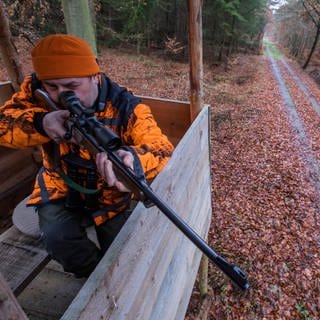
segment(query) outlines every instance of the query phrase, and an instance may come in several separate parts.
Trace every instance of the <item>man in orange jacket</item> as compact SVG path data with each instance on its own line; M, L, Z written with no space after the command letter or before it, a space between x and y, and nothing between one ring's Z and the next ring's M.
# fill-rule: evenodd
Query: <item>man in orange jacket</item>
M101 152L95 157L73 140L65 141L66 128L65 123L70 114L59 101L60 94L65 91L73 91L85 107L93 109L99 121L119 135L126 147L117 151L124 164L133 169L138 175L144 174L147 180L152 179L161 171L173 152L173 147L157 125L148 106L141 103L139 99L101 73L95 57L87 43L78 37L68 35L58 34L45 37L32 49L32 60L35 73L25 78L20 91L14 94L0 109L0 144L11 148L23 148L42 145L43 166L39 171L28 205L35 206L39 216L40 227L47 250L51 257L61 263L66 271L74 273L78 277L87 277L93 270L125 222L130 212L132 193L116 176L106 154ZM82 223L84 217L89 217L94 221L100 248L88 239ZM34 93L37 88L43 89L61 110L49 111L44 104L36 100ZM66 176L71 178L72 183L67 181ZM96 189L96 193L88 192Z

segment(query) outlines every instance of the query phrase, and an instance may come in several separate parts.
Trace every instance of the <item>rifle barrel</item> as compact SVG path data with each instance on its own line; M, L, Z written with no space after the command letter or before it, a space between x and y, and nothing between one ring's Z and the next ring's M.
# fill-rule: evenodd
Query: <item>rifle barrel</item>
M159 208L176 227L186 236L213 262L228 276L237 287L244 291L247 290L250 286L245 273L241 269L236 266L231 264L219 255L181 218L163 201L159 198L149 186L143 181L138 180L132 172L123 166L121 160L112 152L106 149L106 151L110 160L117 168L122 176L124 175L126 179L131 180L131 184L136 186L145 196L146 199L150 201Z

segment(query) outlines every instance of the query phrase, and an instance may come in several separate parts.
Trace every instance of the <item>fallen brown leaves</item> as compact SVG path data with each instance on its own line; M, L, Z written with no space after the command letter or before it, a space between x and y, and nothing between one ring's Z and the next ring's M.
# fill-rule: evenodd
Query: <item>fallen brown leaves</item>
M235 289L213 264L209 264L209 295L202 306L197 288L194 289L186 319L255 319L319 319L320 310L319 205L320 199L311 182L298 150L295 132L293 131L266 58L262 56L240 56L232 61L227 72L205 66L204 75L205 102L211 105L212 115L212 130L211 134L213 185L213 210L212 223L209 234L209 244L229 261L237 265L248 273L251 289L244 294ZM156 57L136 56L113 50L103 50L100 55L101 68L114 80L129 87L137 94L184 100L188 100L189 84L188 64L170 62ZM307 100L299 95L298 108L307 127L314 151L319 152L319 117L311 110ZM311 87L316 98L320 101L320 91L306 76L302 75ZM30 66L27 51L22 51L24 69L29 72ZM291 83L290 88L298 95L297 88ZM4 81L2 68L0 79Z
M209 319L319 319L319 281L319 196L309 178L299 152L295 134L292 128L267 61L263 56L258 57L242 57L234 68L228 73L229 77L225 84L222 94L228 96L227 103L212 101L212 162L214 197L213 219L209 237L210 244L229 260L247 271L251 287L248 293L242 294L236 291L214 266L210 266L210 283L212 290L209 294L215 298L210 310ZM195 293L189 309L188 319L193 319L198 311L198 306L193 304L197 299ZM242 74L249 74L250 78L245 84L234 81ZM311 112L309 104L305 102L304 113ZM317 135L311 135L312 139L317 139ZM315 87L313 89L319 94L319 89Z

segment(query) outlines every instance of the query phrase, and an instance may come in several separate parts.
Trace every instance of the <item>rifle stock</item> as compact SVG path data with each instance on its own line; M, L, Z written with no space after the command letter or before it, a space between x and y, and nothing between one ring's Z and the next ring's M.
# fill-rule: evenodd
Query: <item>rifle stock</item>
M69 131L83 139L81 141L91 153L106 152L113 165L118 178L126 184L139 200L144 202L146 206L151 203L158 207L176 227L196 245L221 271L225 273L237 287L244 291L250 286L245 273L241 269L227 261L216 253L199 235L176 214L165 202L160 199L148 185L144 179L139 179L131 169L123 165L121 159L117 156L116 152L122 145L121 139L112 131L99 122L92 112L88 112L83 106L73 91L65 91L60 96L60 101L70 112L70 118L68 123ZM42 100L47 100L47 95L42 95ZM41 91L37 93L41 96Z

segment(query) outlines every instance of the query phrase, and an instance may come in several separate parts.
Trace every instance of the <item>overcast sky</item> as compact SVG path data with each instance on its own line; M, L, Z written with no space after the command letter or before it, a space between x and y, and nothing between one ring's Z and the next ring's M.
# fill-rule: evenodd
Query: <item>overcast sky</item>
M287 1L285 0L279 0L277 5L271 6L269 7L273 10L276 10L277 9L281 6L285 4Z

